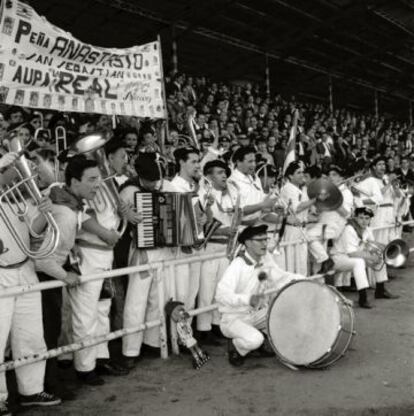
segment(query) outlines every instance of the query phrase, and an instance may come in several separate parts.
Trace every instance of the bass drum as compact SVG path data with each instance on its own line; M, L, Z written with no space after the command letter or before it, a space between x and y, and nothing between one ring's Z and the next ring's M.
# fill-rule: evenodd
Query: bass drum
M286 285L276 296L269 307L267 326L269 339L276 354L280 361L290 368L300 366L311 368L323 368L332 365L343 356L349 347L354 333L354 314L351 302L343 296L333 287L312 280L299 280Z

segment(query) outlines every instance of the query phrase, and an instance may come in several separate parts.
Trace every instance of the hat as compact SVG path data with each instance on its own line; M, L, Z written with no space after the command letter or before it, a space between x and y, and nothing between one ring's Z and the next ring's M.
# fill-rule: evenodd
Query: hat
M230 142L230 139L226 136L222 136L219 138L219 142L222 143L226 142Z
M224 169L227 177L230 177L231 173L231 170L228 165L224 162L218 159L207 162L204 166L203 171L203 175L208 175L213 168L216 167Z
M367 207L357 207L354 212L354 216L357 216L361 214L370 216L371 218L374 217L374 213L373 210Z
M150 181L157 181L161 179L161 174L160 167L157 160L157 154L153 152L146 152L148 153L139 152L137 158L135 162L135 168L139 178L144 179Z
M238 237L238 242L244 245L245 241L249 240L258 235L262 235L267 233L268 226L265 224L258 224L260 225L253 226L249 226L242 230Z
M340 176L344 176L344 173L343 168L342 170L339 166L332 164L331 164L328 169L328 173L332 171L333 171L340 175Z

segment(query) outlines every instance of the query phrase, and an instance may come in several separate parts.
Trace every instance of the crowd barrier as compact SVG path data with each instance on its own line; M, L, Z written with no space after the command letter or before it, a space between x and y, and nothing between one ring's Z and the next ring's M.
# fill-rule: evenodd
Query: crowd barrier
M109 341L131 334L144 331L150 328L160 327L160 344L161 358L166 359L168 354L167 326L164 308L164 289L162 279L163 272L167 266L173 272L176 265L202 262L225 257L225 253L214 253L212 254L200 254L185 258L158 262L138 266L134 266L93 274L81 276L81 284L96 280L128 275L132 273L151 270L155 272L154 281L157 285L159 304L159 319L141 324L135 327L125 328L106 334L89 338L84 340L36 354L17 358L12 361L5 362L0 364L0 373L64 354L73 352ZM2 298L20 296L29 293L66 286L64 282L56 280L29 285L12 287L0 290L0 302ZM170 325L170 333L171 349L174 354L179 354L179 350L175 325ZM393 223L386 226L373 228L374 231L389 229L397 229L405 225L414 225L414 221L406 221ZM216 303L209 306L189 311L190 316L196 316L200 314L213 311L219 307ZM280 247L296 246L300 244L308 244L304 238L296 241L281 242Z

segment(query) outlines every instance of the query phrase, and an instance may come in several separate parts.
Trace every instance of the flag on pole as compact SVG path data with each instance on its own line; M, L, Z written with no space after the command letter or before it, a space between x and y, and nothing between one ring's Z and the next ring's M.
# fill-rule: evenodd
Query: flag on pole
M283 168L283 175L290 163L296 160L296 151L295 153L296 143L297 127L299 115L299 110L295 109L293 114L293 118L292 125L290 131L289 139L287 144L284 163Z

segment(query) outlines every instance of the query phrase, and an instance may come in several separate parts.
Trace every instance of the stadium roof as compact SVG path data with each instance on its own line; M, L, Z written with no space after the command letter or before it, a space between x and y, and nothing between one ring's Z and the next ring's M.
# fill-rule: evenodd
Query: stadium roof
M408 101L414 99L414 0L166 0L31 0L30 4L50 21L71 33L80 40L101 46L126 47L154 40L157 34L161 35L165 63L169 63L171 55L171 40L174 32L177 39L179 70L194 75L207 75L217 79L238 79L264 82L265 53L269 60L272 92L301 95L307 99L328 100L329 75L332 80L335 105L348 104L365 109L373 109L375 90L378 94L380 110L407 115Z

